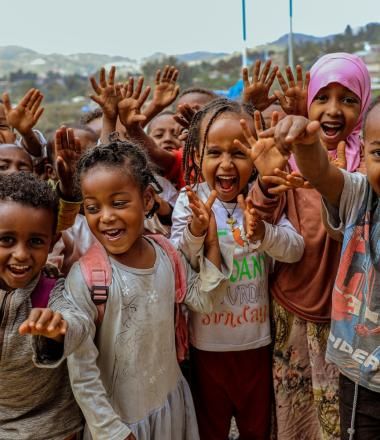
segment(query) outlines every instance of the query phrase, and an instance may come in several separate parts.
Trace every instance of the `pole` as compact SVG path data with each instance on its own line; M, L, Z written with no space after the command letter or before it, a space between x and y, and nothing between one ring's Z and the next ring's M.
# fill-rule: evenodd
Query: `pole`
M293 16L293 7L292 0L289 0L289 16L290 28L288 36L288 64L292 69L292 71L294 67L293 50L293 22L292 24Z
M242 0L242 23L243 39L242 58L242 67L247 67L247 51L246 32L246 11L245 0Z

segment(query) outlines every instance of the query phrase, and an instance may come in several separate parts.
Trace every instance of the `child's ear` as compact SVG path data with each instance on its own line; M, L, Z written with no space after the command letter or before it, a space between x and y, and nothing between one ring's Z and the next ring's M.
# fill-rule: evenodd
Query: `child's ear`
M57 180L57 174L54 167L51 164L47 163L44 167L45 177L46 175L46 180L50 180L48 179L55 181Z
M154 189L150 186L148 186L144 191L143 197L144 203L144 211L146 215L150 213L153 210L155 202L154 191Z

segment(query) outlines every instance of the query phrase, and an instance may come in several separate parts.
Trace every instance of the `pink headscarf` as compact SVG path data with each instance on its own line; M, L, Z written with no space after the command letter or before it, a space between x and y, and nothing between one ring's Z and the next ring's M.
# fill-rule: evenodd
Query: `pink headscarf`
M310 81L308 91L308 101L307 105L309 110L312 102L319 90L324 87L333 82L341 84L357 95L361 101L361 111L357 123L352 132L346 139L346 148L347 168L350 172L354 171L359 167L360 161L360 141L359 136L364 114L370 103L371 97L371 88L369 72L364 62L358 56L343 52L341 53L333 53L322 56L312 67L310 71Z

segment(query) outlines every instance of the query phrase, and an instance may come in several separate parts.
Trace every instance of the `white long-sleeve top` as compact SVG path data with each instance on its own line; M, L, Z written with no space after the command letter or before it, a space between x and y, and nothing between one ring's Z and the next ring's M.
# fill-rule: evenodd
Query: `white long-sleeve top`
M243 211L234 203L222 203L217 198L212 207L216 220L221 251L226 262L233 248L233 270L228 283L218 286L214 297L222 299L214 305L213 311L206 313L190 312L190 342L198 349L209 351L238 351L252 349L267 345L271 342L269 311L268 276L273 260L291 263L301 259L304 249L304 241L284 215L276 226L265 223L265 236L260 245L255 249L248 245L241 246L240 236L243 229ZM192 213L190 209L186 191L182 189L173 212L173 220L171 240L190 260L193 267L197 267L202 258L204 237L194 237L187 226ZM201 183L196 188L199 197L205 202L211 194L207 183ZM228 213L237 221L233 228L227 223Z

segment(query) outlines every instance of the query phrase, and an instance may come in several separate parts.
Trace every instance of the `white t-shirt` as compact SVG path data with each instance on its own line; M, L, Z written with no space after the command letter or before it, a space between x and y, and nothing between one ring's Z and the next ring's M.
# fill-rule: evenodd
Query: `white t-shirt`
M220 302L216 303L212 312L205 314L190 312L190 342L198 349L209 351L238 351L258 348L269 344L271 340L270 333L269 299L268 292L268 275L273 259L288 262L298 261L302 256L304 248L303 238L299 235L287 219L283 216L277 226L265 223L265 238L256 250L242 243L243 213L236 203L223 203L216 199L212 208L216 219L221 252L228 267L232 267L229 282L216 287L225 291L217 296L223 298ZM197 267L197 259L202 254L204 237L194 237L187 226L191 212L185 190L181 190L173 212L173 222L171 239L174 244L183 251L194 267ZM207 183L198 184L197 192L202 201L206 201L210 193ZM229 213L237 221L232 227L227 223ZM226 261L229 255L233 255L233 262Z

